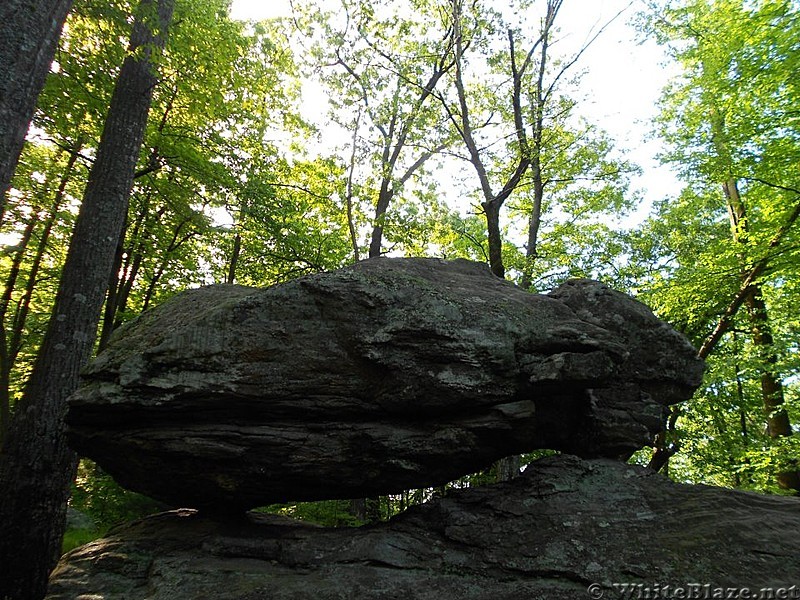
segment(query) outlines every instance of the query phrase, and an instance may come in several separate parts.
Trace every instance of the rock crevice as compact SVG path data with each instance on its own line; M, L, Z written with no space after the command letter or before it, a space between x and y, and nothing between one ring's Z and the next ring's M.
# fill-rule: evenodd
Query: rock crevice
M702 486L682 486L645 469L606 459L583 460L573 456L555 456L532 463L520 478L505 483L451 492L445 497L411 509L386 523L370 527L326 529L256 512L237 520L217 521L188 510L166 513L117 529L107 537L66 555L53 575L48 600L71 600L88 591L105 598L257 600L322 600L347 598L439 600L446 598L489 600L531 598L566 600L587 597L587 586L595 584L610 598L620 597L619 584L670 587L707 583L710 587L789 588L800 576L795 536L800 524L797 499L765 496Z

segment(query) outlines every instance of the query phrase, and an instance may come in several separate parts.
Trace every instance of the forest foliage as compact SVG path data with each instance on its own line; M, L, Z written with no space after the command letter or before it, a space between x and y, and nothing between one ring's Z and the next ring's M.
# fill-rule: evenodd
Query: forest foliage
M658 443L663 470L675 479L771 493L797 493L800 353L800 235L795 222L800 214L800 6L789 0L657 0L638 13L641 34L662 43L678 73L663 93L652 132L664 148L660 159L679 175L683 189L654 203L648 216L633 226L622 220L641 200L631 181L638 168L600 123L590 122L580 114L580 58L591 46L563 56L555 43L568 26L559 22L560 0L523 0L497 9L496 3L424 0L341 0L331 12L298 1L293 19L246 22L230 20L227 0L178 0L133 186L125 229L119 243L97 343L101 348L117 326L183 289L217 281L265 286L376 255L462 257L489 262L495 272L539 293L570 277L596 277L641 299L707 353L707 378L693 400L675 408ZM41 342L115 82L127 50L132 6L127 0L77 0L71 12L12 185L0 229L0 320L0 436L6 431ZM81 464L72 503L92 515L100 528L157 507L146 499L129 497L91 463ZM444 490L419 490L395 497L324 505L271 508L335 525L385 517ZM324 119L312 120L302 94L310 80L329 97ZM488 472L452 485L493 477ZM636 459L648 463L650 450Z

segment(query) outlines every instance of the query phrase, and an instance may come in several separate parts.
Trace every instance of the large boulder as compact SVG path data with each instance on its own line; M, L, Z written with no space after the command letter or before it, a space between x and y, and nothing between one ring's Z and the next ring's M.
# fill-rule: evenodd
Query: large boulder
M587 456L625 457L649 442L660 427L664 405L688 399L701 380L702 366L690 344L641 304L594 281L572 281L550 295L532 295L492 275L485 265L460 260L449 262L433 259L374 259L335 272L309 276L267 289L220 285L185 292L120 329L108 348L87 368L84 384L70 400L68 423L72 446L96 461L125 486L177 506L233 511L283 501L363 497L444 483L480 469L505 456L546 448Z
M115 600L194 600L201 597L219 600L345 600L350 599L479 600L639 598L797 598L800 594L800 555L797 551L797 533L800 529L800 499L773 497L709 487L679 485L653 472L607 459L584 460L570 456L556 456L532 463L522 476L510 482L448 493L446 497L411 509L387 523L372 527L324 529L252 513L239 519L220 523L189 510L162 514L119 528L107 537L66 554L51 577L48 600L98 599ZM761 588L772 588L771 595L762 595Z

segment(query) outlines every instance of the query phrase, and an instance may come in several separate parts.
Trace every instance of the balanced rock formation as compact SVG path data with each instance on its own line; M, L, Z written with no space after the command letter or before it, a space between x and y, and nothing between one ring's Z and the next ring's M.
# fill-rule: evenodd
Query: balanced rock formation
M74 449L92 458L124 485L175 506L234 512L283 501L361 497L441 484L485 467L501 457L546 448L586 456L625 457L650 442L660 426L664 406L689 398L701 379L702 365L689 343L637 301L593 281L572 281L549 295L532 295L492 275L485 265L461 260L450 262L433 259L374 259L331 273L309 276L267 289L221 285L188 291L123 327L85 373L85 383L71 399L67 424Z
M103 598L107 600L195 600L202 597L218 600L448 599L477 600L640 598L791 598L800 597L800 560L796 539L800 524L800 499L772 497L711 487L679 485L646 469L606 459L585 460L572 456L555 456L532 463L520 478L505 483L451 492L447 496L413 508L386 523L371 527L326 529L252 513L230 522L214 521L192 511L169 512L117 529L107 537L65 554L51 578L48 600ZM762 588L771 589L772 595L759 595Z

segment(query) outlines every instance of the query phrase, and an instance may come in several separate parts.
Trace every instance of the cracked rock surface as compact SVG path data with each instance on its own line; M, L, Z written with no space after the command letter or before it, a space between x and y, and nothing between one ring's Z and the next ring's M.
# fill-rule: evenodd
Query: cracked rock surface
M800 559L795 538L800 527L800 502L797 498L773 497L704 486L680 485L648 470L607 459L588 460L562 455L534 461L520 477L510 482L458 491L409 510L384 524L359 528L320 528L254 512L223 522L186 510L164 513L125 526L64 556L51 578L48 600L84 598L170 600L210 598L217 600L330 600L337 599L494 600L599 598L598 589L605 598L660 597L656 587L708 585L711 593L721 587L786 589L800 581ZM637 593L637 584L650 589L646 596ZM592 583L598 586L590 597L587 590ZM728 597L689 595L673 597Z
M546 448L588 457L623 457L652 442L666 405L688 399L701 380L703 365L688 342L640 303L595 281L570 281L548 295L533 295L493 276L486 265L459 260L381 258L264 289L219 285L185 292L124 326L85 372L84 383L70 401L68 424L72 447L94 460L125 486L175 506L238 513L256 506L289 501L364 497L441 484L484 468L501 457Z

